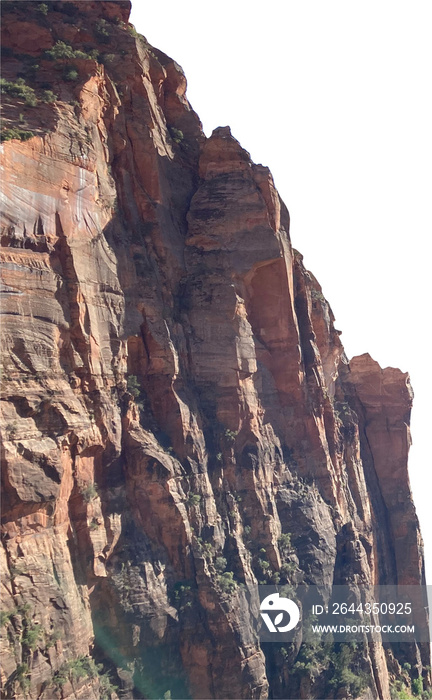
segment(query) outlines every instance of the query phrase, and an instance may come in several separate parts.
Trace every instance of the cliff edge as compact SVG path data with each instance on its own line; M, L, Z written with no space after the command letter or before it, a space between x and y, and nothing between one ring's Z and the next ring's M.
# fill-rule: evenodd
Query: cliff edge
M382 369L368 354L347 361L328 301L289 240L289 215L267 168L254 163L226 126L206 138L186 96L186 80L180 65L152 46L128 24L130 2L3 2L2 160L2 402L1 680L4 698L249 698L390 697L390 685L411 688L411 680L431 681L428 645L387 645L365 636L360 650L324 649L299 638L294 646L260 645L249 618L245 591L257 583L369 586L380 584L424 585L422 543L408 480L409 420L413 396L408 375L392 368ZM337 671L340 655L351 675Z

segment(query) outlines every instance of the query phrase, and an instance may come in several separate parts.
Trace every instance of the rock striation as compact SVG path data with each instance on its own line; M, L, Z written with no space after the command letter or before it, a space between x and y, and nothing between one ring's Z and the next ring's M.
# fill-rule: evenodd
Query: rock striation
M360 653L333 648L326 654L301 638L291 647L261 645L251 624L245 592L257 583L363 586L424 583L422 543L408 481L409 419L413 396L408 375L392 368L382 369L368 354L347 361L328 301L289 240L289 215L267 168L254 163L226 126L206 138L186 96L186 80L180 65L152 46L128 24L130 2L3 2L2 261L2 578L1 679L4 698L249 698L390 697L390 684L430 680L429 646L418 644L391 646L365 637ZM352 676L337 676L338 658L343 658Z

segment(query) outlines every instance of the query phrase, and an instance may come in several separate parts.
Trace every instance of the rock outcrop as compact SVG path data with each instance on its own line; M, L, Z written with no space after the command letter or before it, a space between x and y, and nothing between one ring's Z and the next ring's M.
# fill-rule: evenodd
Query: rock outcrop
M408 375L390 368L383 370L366 354L348 362L322 289L290 244L288 214L267 168L254 164L226 126L206 138L185 94L187 81L179 65L152 46L128 24L129 2L87 2L3 3L2 262L2 580L1 679L5 698L237 698L356 697L389 699L389 682L411 682L401 664L411 663L411 677L427 679L428 647L414 644L393 649L366 637L361 652L344 657L353 678L337 681L337 647L325 655L301 639L291 648L261 645L251 623L245 592L258 582L321 585L424 584L422 544L408 481L409 418L412 398Z

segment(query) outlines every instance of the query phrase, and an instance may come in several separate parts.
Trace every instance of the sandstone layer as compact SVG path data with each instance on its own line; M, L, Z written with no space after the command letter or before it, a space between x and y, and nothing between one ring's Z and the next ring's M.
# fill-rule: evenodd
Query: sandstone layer
M128 23L129 2L3 3L3 129L2 153L2 254L2 578L1 681L5 698L249 698L390 697L390 685L428 677L428 645L386 646L365 636L361 650L344 658L357 682L337 677L339 646L324 654L300 638L290 647L260 644L252 625L245 594L256 582L321 585L327 592L332 585L424 584L422 543L408 481L409 419L413 396L408 375L391 368L382 370L368 354L347 361L328 301L289 240L289 214L266 167L254 164L226 126L206 138L186 96L186 80L180 65L147 43Z

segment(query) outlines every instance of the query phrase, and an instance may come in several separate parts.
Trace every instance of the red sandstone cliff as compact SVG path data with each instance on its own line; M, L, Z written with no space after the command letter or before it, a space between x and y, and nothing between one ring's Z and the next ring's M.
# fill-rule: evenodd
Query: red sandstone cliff
M395 369L382 370L367 354L347 362L328 302L289 240L289 216L267 168L255 164L225 126L206 138L185 96L186 81L181 68L128 26L129 2L3 3L3 192L1 253L3 265L2 338L2 630L1 643L3 696L10 698L158 698L170 691L173 697L216 698L260 698L273 697L336 697L324 686L329 663L317 653L307 675L294 670L303 649L263 651L250 625L244 590L258 581L319 584L423 583L422 544L408 482L409 416L413 397L408 376ZM410 662L413 676L427 676L428 647L412 645L400 651L365 638L363 654L354 662L369 679L361 697L389 699L389 680L404 679L401 663ZM332 692L355 695L355 689L338 685ZM281 533L290 533L291 546L284 546Z

